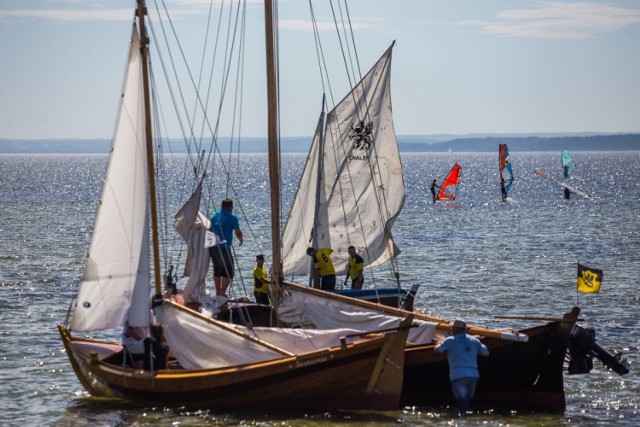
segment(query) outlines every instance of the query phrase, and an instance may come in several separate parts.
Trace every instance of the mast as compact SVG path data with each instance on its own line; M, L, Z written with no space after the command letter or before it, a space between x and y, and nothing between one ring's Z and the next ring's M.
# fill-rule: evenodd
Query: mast
M137 9L136 13L138 18L141 44L141 55L143 82L145 121L146 155L147 159L147 170L149 189L152 240L153 250L153 258L155 289L156 296L161 295L160 263L159 256L159 246L158 223L154 161L153 156L153 147L151 117L148 63L148 46L149 40L146 33L145 24L146 6L144 0L137 0Z
M267 80L268 128L268 145L271 213L272 261L272 295L277 295L279 288L279 279L281 275L281 252L280 229L280 165L278 141L278 104L277 81L277 60L275 56L275 44L274 11L277 0L265 0L265 28ZM277 298L272 298L272 303L277 305Z

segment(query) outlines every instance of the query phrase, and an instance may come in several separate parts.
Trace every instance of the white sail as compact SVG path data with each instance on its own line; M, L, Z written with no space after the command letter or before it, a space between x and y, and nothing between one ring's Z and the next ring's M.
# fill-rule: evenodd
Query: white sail
M131 326L149 326L149 269L148 179L146 158L142 72L139 36L134 24L129 55L129 59L102 195L70 329L77 331L92 331L116 328L128 321Z
M202 188L201 181L192 195L175 216L174 228L185 241L188 250L187 259L185 263L184 276L190 277L184 287L184 298L186 303L198 303L214 309L213 302L206 289L206 281L209 264L209 251L205 246L206 234L211 221L203 214L199 210Z
M365 265L379 265L400 252L392 241L391 228L404 203L405 193L402 166L393 125L390 89L390 73L392 45L359 83L328 115L324 128L319 126L315 136L283 236L283 271L288 276L309 274L310 261L305 248L311 245L333 248L332 259L338 275L346 271L348 255L347 247L352 244L365 261Z

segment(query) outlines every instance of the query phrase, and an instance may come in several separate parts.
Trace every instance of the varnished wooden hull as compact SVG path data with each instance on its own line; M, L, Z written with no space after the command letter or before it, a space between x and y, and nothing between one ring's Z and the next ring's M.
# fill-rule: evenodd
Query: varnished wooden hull
M119 350L119 345L73 338L66 329L60 325L59 329L69 358L79 380L92 396L121 398L141 403L184 406L220 410L267 410L282 409L315 410L358 409L391 410L399 408L402 379L406 330L387 334L383 337L292 357L286 357L272 361L220 369L190 371L179 369L170 369L152 372L124 368L105 362L105 358Z
M562 411L566 406L563 381L563 365L566 352L568 336L558 331L560 323L554 322L545 325L519 331L529 336L529 341L525 343L486 338L482 340L489 348L491 353L489 357L479 357L478 362L480 375L473 406L500 409ZM449 369L446 355L435 352L432 345L426 346L406 346L404 382L401 403L408 406L441 405L454 405L449 380Z
M561 411L566 407L563 376L565 358L570 337L570 332L580 311L577 307L563 317L567 321L552 321L540 326L517 331L529 337L528 342L518 342L501 339L498 331L469 326L470 333L479 337L489 348L491 353L489 357L479 357L478 362L480 376L474 401L474 406L498 409ZM454 405L449 378L449 368L446 355L435 352L433 343L428 345L408 345L405 349L405 367L401 406ZM326 298L338 298L351 304L395 315L407 315L405 311L366 302L325 293ZM287 283L285 287L321 295L321 291ZM431 321L439 320L414 312L416 319ZM445 322L441 327L447 327Z

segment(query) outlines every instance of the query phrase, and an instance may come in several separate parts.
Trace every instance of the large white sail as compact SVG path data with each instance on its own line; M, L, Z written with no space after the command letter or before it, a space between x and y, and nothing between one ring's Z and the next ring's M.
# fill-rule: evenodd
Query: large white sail
M324 127L318 126L283 236L283 269L286 276L307 275L310 270L310 259L306 254L306 247L313 245L333 248L333 262L338 274L346 272L348 255L347 247L352 244L368 265L379 265L400 252L392 241L391 228L404 203L405 195L402 166L393 125L390 91L390 72L393 44L359 83L328 115Z
M134 25L129 55L129 59L104 186L74 313L70 329L77 331L94 331L120 327L126 320L133 326L149 326L149 298L150 294L149 267L148 182L145 140L145 124L143 96L142 68L138 33Z

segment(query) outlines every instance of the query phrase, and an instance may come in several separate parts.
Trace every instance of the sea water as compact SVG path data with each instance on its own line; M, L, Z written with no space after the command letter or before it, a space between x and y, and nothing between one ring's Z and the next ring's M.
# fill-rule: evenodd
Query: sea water
M640 152L573 152L578 167L567 184L595 197L563 199L561 187L532 173L536 168L560 181L562 174L559 153L511 153L515 181L506 204L500 201L497 149L495 154L425 153L402 154L407 200L392 232L402 252L398 259L401 281L405 287L420 283L415 309L426 314L449 318L462 317L469 322L492 328L520 328L536 325L535 321L497 319L496 315L558 317L579 303L585 324L596 328L596 342L605 349L623 351L632 371L623 377L608 371L595 359L596 373L565 377L567 408L563 413L505 413L489 411L458 418L455 409L444 407L405 408L389 412L353 412L301 413L294 408L288 413L217 413L138 405L89 397L73 373L55 327L64 322L82 271L97 208L107 159L105 155L2 155L0 159L0 425L321 425L327 423L358 426L385 425L598 425L635 426L640 424L639 346L640 196ZM233 197L245 236L245 245L234 247L241 267L232 292L237 296L251 293L250 275L256 253L270 253L270 207L266 155L242 155L231 162L231 181L218 177L205 190L202 210L211 214L223 196ZM432 204L429 186L434 177L441 181L456 161L464 168L456 201ZM283 224L306 156L292 154L283 156ZM576 294L577 262L605 271L600 294ZM184 191L160 192L161 203L172 215L189 193ZM366 278L366 285L389 286L392 274L383 266ZM174 235L163 241L179 270L185 260ZM182 167L168 170L169 179L178 182L186 175ZM170 230L172 218L166 215L162 221ZM222 170L219 161L212 173Z

